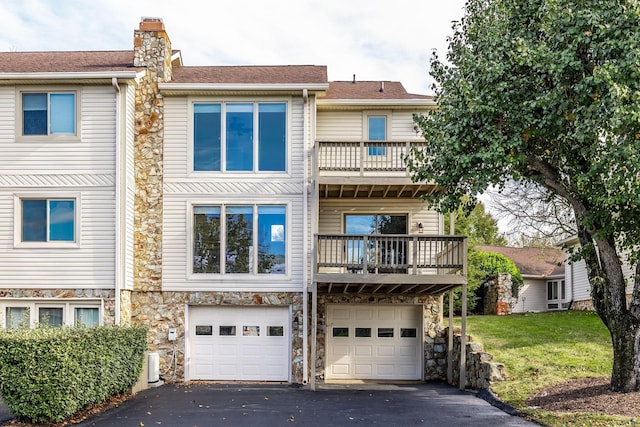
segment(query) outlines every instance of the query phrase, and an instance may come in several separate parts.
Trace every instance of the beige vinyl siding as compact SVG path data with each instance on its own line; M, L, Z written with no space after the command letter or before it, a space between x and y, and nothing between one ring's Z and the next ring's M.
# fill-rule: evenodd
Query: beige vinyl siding
M394 140L398 140L407 141L416 140L420 141L423 140L419 134L417 134L414 128L413 114L417 112L413 111L401 111L395 110L393 114L391 137Z
M586 265L584 260L581 260L572 264L567 261L565 269L566 279L566 283L568 292L574 291L572 297L573 301L591 300L590 289L590 285L588 279Z
M114 172L115 162L115 95L113 87L109 86L100 86L70 87L78 91L80 97L81 121L77 124L83 140L72 142L51 141L47 142L21 141L16 143L17 127L16 97L18 93L14 87L0 87L0 153L0 171L17 174L42 173L98 173L102 174Z
M162 281L164 290L175 291L208 290L231 291L235 290L263 292L278 291L301 291L303 280L303 259L306 253L303 247L302 197L252 195L243 194L231 195L196 195L164 194L163 272ZM187 259L191 243L189 209L189 204L209 204L243 205L250 204L288 204L287 217L287 275L209 275L205 278L201 275L191 275L191 261Z
M163 227L163 290L213 290L280 291L302 291L304 257L308 252L303 247L304 144L303 100L299 97L289 98L265 98L263 102L278 101L288 101L288 173L193 173L190 169L190 158L192 154L191 105L194 100L202 101L261 102L261 97L247 98L166 97L165 102L165 113ZM202 279L202 275L191 275L192 264L187 258L191 243L190 216L189 206L194 204L233 204L237 205L282 204L288 206L287 215L288 226L287 233L287 275L261 275L257 276L215 275Z
M169 97L164 100L165 111L164 112L164 157L163 161L165 182L175 179L184 178L189 175L188 166L188 159L192 152L188 150L188 146L191 142L193 136L188 134L189 124L189 103L187 98L183 97Z
M123 210L125 215L125 258L124 262L125 274L125 279L123 284L123 288L128 289L133 289L134 281L134 226L135 182L134 159L134 139L135 117L135 87L132 85L127 85L123 95L126 97L126 105L124 126L125 128L124 147L125 153L125 175L126 183L125 206Z
M518 313L534 311L547 311L547 289L546 280L541 280L525 278L523 286L519 289L519 297L513 308L513 312Z
M113 188L82 189L80 208L81 223L79 248L14 248L13 240L15 227L13 210L14 194L13 189L4 189L0 194L0 266L0 288L114 288L115 242L115 208ZM65 192L79 191L78 187L64 188Z
M349 141L358 141L363 139L362 131L363 125L363 117L361 111L320 111L317 113L316 132L316 140L321 141L338 141L342 140Z
M320 199L319 225L318 234L344 233L344 214L408 214L408 234L418 234L417 223L423 223L423 234L427 235L442 234L443 224L440 215L433 210L429 210L426 204L418 200L378 199Z

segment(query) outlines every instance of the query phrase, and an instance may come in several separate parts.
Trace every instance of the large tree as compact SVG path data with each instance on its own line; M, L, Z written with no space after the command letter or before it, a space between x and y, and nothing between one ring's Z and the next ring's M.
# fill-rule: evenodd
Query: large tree
M595 308L610 332L614 355L611 385L615 391L631 391L640 389L640 272L637 268L630 307L626 303L625 280L621 266L626 262L636 264L640 233L640 8L638 0L582 0L468 0L462 20L454 24L446 62L434 57L431 64L439 110L416 119L428 143L426 149L413 151L408 163L416 180L436 182L446 190L430 197L444 211L452 211L465 202L465 196L475 197L492 185L502 187L510 180L535 183L567 201L574 213L582 256L586 262Z

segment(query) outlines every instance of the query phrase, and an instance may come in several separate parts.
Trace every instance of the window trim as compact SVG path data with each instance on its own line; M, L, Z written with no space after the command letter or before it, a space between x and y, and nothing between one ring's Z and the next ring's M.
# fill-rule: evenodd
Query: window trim
M78 87L50 86L46 86L35 88L31 86L16 87L15 94L16 115L15 120L15 134L16 142L26 143L41 142L54 142L58 143L65 142L81 142L81 96L82 89ZM23 135L23 94L39 94L44 93L48 95L53 93L68 94L74 94L75 102L75 134ZM47 127L49 132L50 118L47 116Z
M9 297L0 299L0 329L6 330L7 325L6 312L7 308L15 307L28 308L29 314L29 328L33 329L39 324L39 308L63 308L63 326L75 327L75 308L98 308L98 326L104 325L104 316L105 312L103 299L69 298L71 299L53 298L13 298Z
M385 117L385 138L381 141L390 141L392 135L391 131L392 125L392 110L367 110L362 112L362 135L363 141L370 142L374 142L377 140L369 140L369 118L378 117ZM371 154L371 148L370 146L366 153L367 157L378 157L386 155L386 150L383 146L381 151Z
M77 192L43 193L14 193L14 220L13 224L14 230L14 248L79 248L81 245L81 193ZM29 242L22 241L22 201L25 200L74 200L74 242L62 241Z
M214 97L189 97L187 128L188 135L187 160L187 177L204 177L225 175L229 176L256 175L263 177L287 177L291 175L292 163L292 97L270 97L258 100L253 97L224 98ZM227 104L251 104L253 109L253 127L254 137L259 131L259 104L286 104L286 133L285 156L285 171L259 171L259 137L253 139L253 166L251 171L229 171L226 167L226 108ZM194 132L194 109L195 104L220 104L221 108L220 171L194 171Z
M186 264L186 280L201 281L212 281L210 280L236 282L240 280L259 280L263 282L277 282L290 280L292 276L291 253L292 239L291 235L292 225L292 201L276 202L258 202L249 204L232 200L206 201L187 202L187 210L186 233L187 237ZM221 251L226 247L226 207L233 206L252 207L252 212L254 224L252 232L253 243L258 244L258 207L285 207L285 260L286 270L284 274L257 273L257 264L258 250L253 250L252 271L245 273L227 273L222 262L219 273L197 273L193 271L194 249L194 237L193 233L194 221L194 207L211 206L220 207L220 216L222 221L220 229L220 241Z

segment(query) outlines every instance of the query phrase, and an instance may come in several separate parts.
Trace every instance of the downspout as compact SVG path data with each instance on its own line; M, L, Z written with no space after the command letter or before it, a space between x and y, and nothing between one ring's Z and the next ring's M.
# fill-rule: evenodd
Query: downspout
M121 186L122 175L121 148L121 128L120 130L121 122L120 118L121 110L121 93L117 78L112 77L112 85L116 93L115 107L115 184L115 258L114 262L115 296L114 321L115 325L120 325L121 309L121 303L120 298L122 283L122 240L121 236L122 228L121 223L122 219Z
M309 128L309 105L308 90L303 88L303 132L304 156L303 203L303 222L304 226L303 239L303 247L305 252L303 268L303 316L303 376L302 380L304 385L308 383L309 368L308 351L308 279L309 275L308 272L310 251L308 249L308 234L310 225L308 222L308 201L309 179L308 171L309 153L309 140L308 136Z

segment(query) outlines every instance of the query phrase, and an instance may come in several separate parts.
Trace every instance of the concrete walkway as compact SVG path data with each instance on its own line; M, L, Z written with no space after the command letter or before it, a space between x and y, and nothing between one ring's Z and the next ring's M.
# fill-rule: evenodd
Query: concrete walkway
M187 385L166 385L141 392L130 400L82 423L78 426L118 427L123 426L170 426L175 427L214 426L347 426L354 425L407 426L411 425L436 426L533 426L538 425L514 416L509 415L471 393L463 392L446 384L430 382L406 385L326 385L315 392L291 385L253 384L248 385L207 383Z

